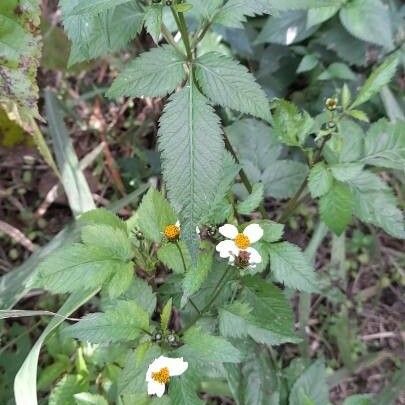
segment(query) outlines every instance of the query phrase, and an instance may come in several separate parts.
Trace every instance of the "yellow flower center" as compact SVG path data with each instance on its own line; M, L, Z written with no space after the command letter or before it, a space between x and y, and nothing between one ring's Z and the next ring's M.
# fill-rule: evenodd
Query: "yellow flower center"
M180 228L177 226L173 224L169 224L171 225L166 226L164 230L164 234L166 238L170 241L175 241L179 239L180 233Z
M248 237L244 234L243 233L240 233L235 237L234 241L236 245L239 249L247 249L250 245L250 241Z
M162 384L166 384L169 382L170 378L169 369L166 367L164 367L157 372L152 372L152 379L157 382Z

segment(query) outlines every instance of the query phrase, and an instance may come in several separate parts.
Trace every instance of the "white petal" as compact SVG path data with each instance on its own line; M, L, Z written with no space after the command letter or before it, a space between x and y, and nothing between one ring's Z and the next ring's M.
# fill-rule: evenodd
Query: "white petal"
M254 243L261 239L263 235L263 229L257 224L250 224L244 229L243 234L247 236L249 239L250 243Z
M183 358L167 358L166 362L166 367L168 367L170 377L175 376L181 375L182 374L186 371L188 367L188 362L183 361Z
M255 249L251 247L245 250L250 254L249 260L249 264L257 264L261 263L262 259L262 258L258 251Z
M235 244L234 241L230 240L224 240L226 241L222 241L216 245L216 251L220 253L220 257L223 258L227 258L231 256L236 255L236 257L239 253L239 250Z
M175 224L176 227L180 228L180 223L178 219Z
M149 382L148 383L148 388L147 386L148 394L148 395L152 395L156 394L158 397L162 397L164 395L165 389L165 384L163 384L153 381Z
M196 232L199 236L200 234L200 230L198 226L196 226Z
M146 375L146 380L147 382L151 381L155 381L152 378L152 373L155 372L159 372L164 366L165 368L165 361L166 357L164 356L160 356L160 357L156 359L149 365Z
M237 235L239 233L237 227L231 224L226 224L222 226L218 229L218 230L220 234L229 239L234 239Z

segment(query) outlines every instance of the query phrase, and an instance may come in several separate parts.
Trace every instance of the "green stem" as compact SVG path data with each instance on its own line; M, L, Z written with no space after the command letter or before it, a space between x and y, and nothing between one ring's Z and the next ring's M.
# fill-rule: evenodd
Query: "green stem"
M178 45L175 41L171 33L165 25L165 24L162 23L161 30L163 36L169 44L173 46L178 53L183 57L185 56L184 52L183 51Z
M185 274L187 270L187 269L184 256L178 241L176 241L175 244L179 252L181 259L184 271ZM201 314L201 312L197 306L192 300L191 298L188 298L188 300L198 314Z
M190 44L189 36L186 22L183 13L178 13L173 9L175 8L171 7L171 10L177 26L181 34L182 39L185 46L188 61L191 62L193 59L192 52Z
M183 334L189 329L201 318L204 313L208 311L213 303L214 303L226 282L226 279L230 269L231 269L231 266L228 266L226 270L224 272L217 284L214 290L213 294L208 302L200 312L198 316L182 331L182 335Z
M253 189L252 185L249 180L247 175L243 168L241 168L239 172L240 177L243 184L246 189L249 193L251 193ZM223 137L226 149L229 151L234 158L237 163L240 164L240 162L237 155L224 131L223 133ZM259 210L263 218L267 218L267 213L264 207L263 203L260 204Z

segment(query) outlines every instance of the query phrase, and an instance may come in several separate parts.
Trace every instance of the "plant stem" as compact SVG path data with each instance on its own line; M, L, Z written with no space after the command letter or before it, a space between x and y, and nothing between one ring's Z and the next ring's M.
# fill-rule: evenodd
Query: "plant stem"
M178 45L174 39L173 35L171 33L168 29L165 24L162 23L161 30L163 36L168 43L173 46L178 53L184 57L185 55L183 51Z
M209 310L211 306L215 301L226 282L226 279L230 269L231 269L231 266L228 266L226 270L224 272L217 284L211 297L207 304L204 307L199 313L199 315L182 331L182 335L183 334L189 329L201 318L203 314Z
M188 31L186 22L183 13L178 13L173 9L175 8L171 7L171 10L176 23L179 30L181 34L182 39L185 46L188 61L190 62L194 59L193 58L192 52L190 44Z
M249 193L251 193L253 189L252 185L249 180L246 173L242 167L240 168L239 174L242 182L244 186ZM229 151L234 158L237 163L240 164L240 162L237 155L228 138L224 131L223 136L226 149ZM261 214L264 219L267 217L267 213L264 207L263 203L260 204L259 210Z
M176 241L175 244L178 250L181 257L182 262L184 271L185 274L187 270L187 269L184 256L178 241ZM201 314L201 312L197 306L192 300L191 298L188 298L188 300L198 314Z

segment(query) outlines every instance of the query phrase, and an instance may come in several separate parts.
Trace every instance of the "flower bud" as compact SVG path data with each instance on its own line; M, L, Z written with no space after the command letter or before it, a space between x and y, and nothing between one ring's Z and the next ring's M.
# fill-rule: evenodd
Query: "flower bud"
M330 111L335 111L337 107L337 102L338 102L336 98L328 98L325 103L325 107Z

